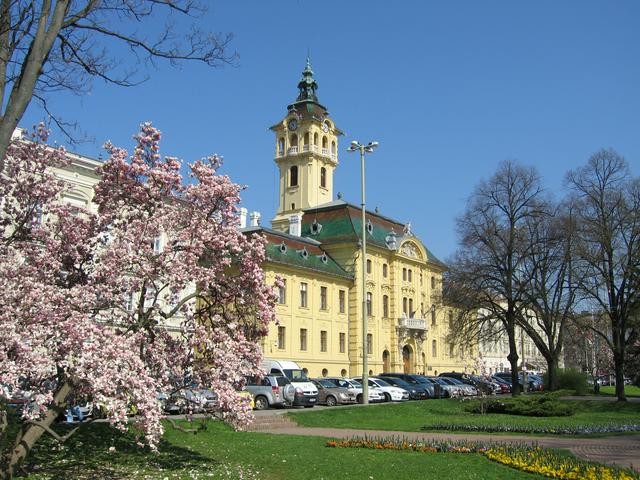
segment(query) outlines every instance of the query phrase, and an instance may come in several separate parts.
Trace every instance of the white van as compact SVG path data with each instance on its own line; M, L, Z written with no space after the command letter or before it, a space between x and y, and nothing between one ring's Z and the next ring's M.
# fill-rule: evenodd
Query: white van
M313 407L316 403L318 395L318 391L314 384L310 382L305 373L296 362L283 360L265 359L262 365L267 374L276 375L282 375L288 378L296 389L296 392L293 404L295 406L303 406L307 408Z

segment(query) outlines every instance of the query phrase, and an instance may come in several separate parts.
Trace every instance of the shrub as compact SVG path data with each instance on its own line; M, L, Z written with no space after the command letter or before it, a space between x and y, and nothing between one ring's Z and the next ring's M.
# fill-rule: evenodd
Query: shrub
M572 390L575 395L585 395L589 389L587 382L587 377L584 373L574 370L568 369L570 370L558 370L557 375L557 389L563 389ZM545 382L547 382L546 375L545 373Z
M522 397L510 399L492 400L482 404L478 401L470 403L465 409L472 413L497 413L515 415L540 417L561 416L568 416L573 415L574 409L570 404L561 402L549 395L538 395L540 396Z

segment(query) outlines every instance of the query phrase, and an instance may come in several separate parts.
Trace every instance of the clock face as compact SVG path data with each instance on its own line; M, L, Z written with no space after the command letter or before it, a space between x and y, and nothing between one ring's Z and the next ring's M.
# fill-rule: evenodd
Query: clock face
M325 133L329 131L329 127L327 123L323 123L322 128L322 129Z
M288 122L288 128L291 132L292 131L296 130L298 125L297 126L297 121L294 119L293 119Z

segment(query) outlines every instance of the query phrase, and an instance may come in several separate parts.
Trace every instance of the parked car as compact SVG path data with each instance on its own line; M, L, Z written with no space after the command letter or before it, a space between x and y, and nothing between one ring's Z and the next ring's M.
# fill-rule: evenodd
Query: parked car
M422 387L418 385L413 385L398 377L384 376L380 375L377 378L381 379L390 384L397 387L407 390L409 393L409 398L412 400L424 400L428 398L428 392Z
M303 406L306 408L311 408L317 403L318 391L314 384L310 382L305 373L296 362L283 360L264 359L263 364L263 368L267 374L283 376L287 377L295 388L295 394L293 404L295 406Z
M295 396L295 388L285 376L267 375L261 378L255 377L247 377L245 387L248 392L253 396L255 410L263 410L272 407L281 407L294 404Z
M489 395L494 393L494 385L488 382L484 381L479 377L465 373L457 372L446 372L439 375L441 377L448 377L457 379L462 382L474 386L478 391Z
M439 384L442 392L444 390L444 398L458 398L464 396L463 389L458 386L455 386L450 384L439 377L431 377L427 377L427 378Z
M477 388L473 385L465 383L455 378L447 377L437 377L448 384L456 386L461 389L464 396L477 396L478 394Z
M311 379L311 380L318 389L318 398L317 403L329 406L334 406L340 404L352 404L357 402L355 393L343 387L339 387L329 380L323 378Z
M363 403L363 392L362 385L358 381L354 380L336 377L329 377L325 379L331 381L334 385L345 388L356 396L357 403ZM370 388L368 394L370 403L384 402L384 394L378 389L374 388Z
M503 394L510 393L512 390L512 386L511 382L504 379L500 377L492 376L492 380L500 385L501 389Z
M394 377L399 378L403 380L412 385L418 386L427 392L428 398L435 398L435 390L433 382L426 382L421 379L419 375L399 373L392 373L383 373L380 377Z
M405 401L409 400L409 392L405 389L394 386L388 383L383 379L375 377L368 377L368 383L369 387L376 388L380 389L383 393L384 399L385 402L394 401ZM362 383L362 378L355 378L358 382Z

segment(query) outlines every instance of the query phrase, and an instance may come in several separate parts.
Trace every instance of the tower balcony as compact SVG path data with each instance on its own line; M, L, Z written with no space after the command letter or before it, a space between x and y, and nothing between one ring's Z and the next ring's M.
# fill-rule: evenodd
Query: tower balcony
M297 154L298 152L298 146L292 146L288 148L287 153L291 155L292 154Z

